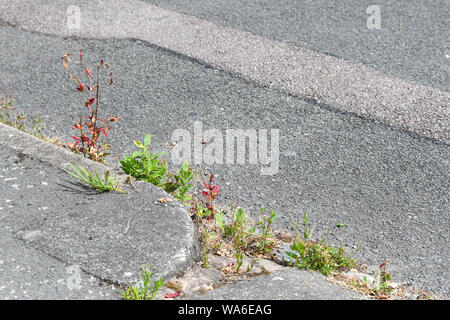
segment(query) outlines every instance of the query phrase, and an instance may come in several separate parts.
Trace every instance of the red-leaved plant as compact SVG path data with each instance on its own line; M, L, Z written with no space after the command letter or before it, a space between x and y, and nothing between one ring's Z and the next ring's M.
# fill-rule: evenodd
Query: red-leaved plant
M219 186L212 183L214 176L213 174L210 174L209 179L209 183L205 180L204 185L205 189L202 192L203 195L208 198L207 209L212 211L211 219L212 217L213 219L215 211L214 202L214 201L217 197L219 192Z
M85 98L84 108L88 114L86 116L78 115L77 123L73 125L73 128L79 131L78 135L72 137L76 142L69 144L73 152L79 152L88 157L92 160L100 162L104 162L103 157L107 155L106 151L110 149L110 146L106 144L100 145L99 140L101 133L107 137L110 130L110 123L114 122L120 118L111 116L107 120L99 115L99 107L101 99L102 89L102 85L99 79L99 71L104 68L109 74L109 80L108 84L110 87L113 83L112 73L108 64L101 60L96 68L95 79L92 73L92 68L88 68L83 59L83 54L80 49L79 60L84 72L87 81L84 85L74 74L70 73L70 77L74 80L77 86L76 90L84 94ZM61 57L65 69L69 70L68 62L70 62L72 54L68 53Z

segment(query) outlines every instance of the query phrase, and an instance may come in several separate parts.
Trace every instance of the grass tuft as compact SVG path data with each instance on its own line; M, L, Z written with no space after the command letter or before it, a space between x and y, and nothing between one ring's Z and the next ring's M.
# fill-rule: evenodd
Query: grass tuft
M141 267L142 271L141 276L143 283L143 285L136 284L135 286L131 286L123 292L123 296L125 300L154 300L158 291L164 284L164 279L160 278L156 280L152 278L156 275L148 266L147 268Z
M75 172L65 171L74 177L79 180L84 182L99 192L112 191L118 191L123 193L127 193L120 188L120 186L124 179L120 180L120 181L115 179L115 175L110 175L109 170L104 174L100 177L96 171L92 174L84 168L77 164L77 168L74 164L69 163Z

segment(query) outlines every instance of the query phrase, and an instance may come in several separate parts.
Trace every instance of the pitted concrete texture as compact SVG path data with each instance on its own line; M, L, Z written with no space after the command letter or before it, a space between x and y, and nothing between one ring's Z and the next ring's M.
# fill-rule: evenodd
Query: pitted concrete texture
M281 89L293 95L311 100L319 104L379 121L430 138L447 143L450 142L449 112L450 96L448 92L422 85L380 72L367 65L348 61L282 42L272 40L246 32L218 26L205 20L168 10L137 0L124 1L114 0L81 0L75 5L69 0L55 2L46 0L20 0L16 1L0 0L0 19L26 30L61 36L72 36L101 39L110 38L131 38L144 40L152 44L181 54L215 67L241 76L264 86Z
M159 275L165 278L173 277L190 266L199 255L199 246L193 224L185 208L178 201L162 204L155 200L169 195L162 190L147 183L136 183L135 188L127 187L128 194L114 192L98 193L81 183L58 167L65 168L69 162L78 163L91 172L100 165L68 151L37 139L0 123L0 218L2 226L7 232L2 233L2 257L13 259L16 253L23 258L17 258L18 268L31 269L36 273L45 275L50 272L51 263L54 263L60 275L63 266L72 266L70 270L79 270L83 275L114 284L130 285L138 280L141 266L153 268ZM8 266L2 276L6 282L12 276L6 271L13 266ZM42 297L39 292L30 293L30 297ZM42 256L46 256L41 264L34 262ZM20 285L16 283L6 286L10 289ZM10 291L5 297L15 297ZM28 255L20 252L33 252ZM48 276L50 282L54 277ZM63 292L59 298L64 298ZM33 283L31 278L28 282Z
M118 299L121 295L121 290L115 286L85 272L76 264L69 264L59 260L43 252L29 247L21 241L14 238L11 225L6 221L5 204L1 202L0 207L0 299L5 300L17 299L21 300L36 299L56 300L73 299L96 299ZM0 175L4 174L0 170Z
M204 295L197 295L189 299L214 300L359 300L368 298L361 294L353 291L343 289L326 280L320 273L296 269L297 268L284 268L283 270L277 271L265 276L260 276L221 287L211 291Z

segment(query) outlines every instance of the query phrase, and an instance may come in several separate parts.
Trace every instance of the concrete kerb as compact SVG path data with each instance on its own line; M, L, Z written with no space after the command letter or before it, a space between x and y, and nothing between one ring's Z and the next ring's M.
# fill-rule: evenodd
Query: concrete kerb
M58 197L50 196L48 201L59 201L68 199L70 203L61 204L60 209L49 213L46 219L30 219L30 223L15 232L15 237L23 241L28 245L70 265L79 265L83 271L100 279L123 285L133 284L139 277L141 266L149 266L165 279L172 278L188 269L200 255L200 246L193 223L185 207L175 200L167 203L159 203L157 199L170 196L163 190L146 182L138 181L135 186L126 188L127 194L114 192L81 194L62 195ZM9 148L25 156L38 160L51 167L61 170L70 170L70 163L77 163L91 172L95 170L100 174L113 169L85 158L72 152L0 123L0 149ZM27 237L31 232L39 237Z

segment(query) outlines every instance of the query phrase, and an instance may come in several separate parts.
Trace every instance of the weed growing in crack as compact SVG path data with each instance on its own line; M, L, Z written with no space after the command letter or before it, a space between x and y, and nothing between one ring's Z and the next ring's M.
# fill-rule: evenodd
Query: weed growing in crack
M245 212L242 208L236 208L232 207L230 211L231 215L229 224L225 222L224 214L223 210L217 213L215 217L215 222L222 232L224 238L232 243L236 251L239 250L243 250L257 254L269 254L275 246L277 242L277 240L273 238L271 225L277 215L272 211L270 216L263 215L265 209L261 209L261 217L256 226L251 226L250 221Z
M205 249L216 253L217 254L236 258L236 261L232 268L233 272L242 273L243 260L245 255L269 256L279 242L272 234L272 225L276 217L275 211L271 211L270 215L266 215L263 208L260 212L260 217L257 223L250 219L242 208L237 208L234 203L229 210L223 209L218 210L215 202L219 194L220 189L218 185L213 183L214 175L211 174L207 180L203 182L203 190L200 194L205 198L202 200L196 199L192 203L191 213L200 235L200 239ZM248 265L245 272L251 271L252 266Z
M110 124L119 119L117 116L110 116L108 120L100 116L100 108L101 96L103 92L103 85L100 80L99 75L101 70L106 69L109 74L108 86L113 85L113 79L109 64L101 60L95 69L95 75L93 75L93 70L86 65L83 59L83 54L80 49L79 61L84 73L87 82L83 82L71 72L70 76L75 82L77 91L84 94L84 109L88 114L83 116L84 111L80 113L76 122L73 126L74 129L80 131L78 135L72 137L75 141L71 146L72 151L80 153L92 160L100 162L104 162L103 157L109 154L104 151L110 150L110 146L106 143L100 144L100 138L101 134L107 137L110 130ZM72 54L68 53L61 57L63 65L66 70L70 69L68 62L70 63Z
M262 208L260 212L260 217L258 221L258 224L260 232L259 238L256 245L256 248L258 252L263 254L271 252L275 243L272 239L273 239L272 231L273 233L272 225L276 217L275 211L271 210L270 216L264 214L264 208ZM249 232L253 233L256 232L254 228Z
M175 180L175 185L178 187L174 191L176 199L182 203L186 203L192 199L190 193L193 187L193 182L191 181L195 178L195 173L192 168L189 167L187 162L184 162L181 169L176 174L172 174L173 179Z
M219 186L212 183L214 176L213 174L210 174L209 178L209 182L205 180L204 185L205 189L202 191L202 195L204 195L208 200L207 204L206 205L207 209L211 211L212 213L211 219L212 217L213 219L216 211L216 209L214 205L214 201L217 197L219 192Z
M11 91L5 88L4 94L0 95L0 122L36 137L43 140L47 140L42 133L44 127L42 121L38 117L34 116L29 119L25 113L21 112L17 112L14 107L12 101Z
M242 267L243 261L243 256L244 256L242 251L241 251L239 247L236 246L234 247L235 251L234 257L236 258L236 263L235 268L236 272L240 272L240 268Z
M123 296L125 300L154 300L158 291L164 284L164 280L162 278L156 279L158 280L153 279L156 275L149 267L145 268L141 267L142 271L141 276L143 284L141 285L137 282L135 286L131 286L123 292Z
M247 228L247 218L245 212L241 207L236 210L231 210L231 222L223 227L225 231L224 235L230 238L233 244L238 248L246 248L248 244L249 231L251 230Z
M208 208L201 203L197 203L195 208L196 216L199 220L211 220L213 215L213 214L212 210L206 209ZM216 215L215 215L216 217L218 216Z
M365 275L361 277L353 277L349 279L341 275L337 275L335 278L349 285L354 289L366 295L372 296L378 299L382 299L384 300L389 299L391 295L395 288L391 285L392 276L387 270L387 262L383 262L379 267L378 271L374 277ZM403 295L403 290L399 285L396 290L397 290L397 294Z
M286 252L286 255L294 261L291 263L301 269L308 269L315 270L326 276L345 268L351 268L355 263L353 258L345 255L343 247L338 248L330 246L324 239L315 241L311 240L312 231L308 229L308 221L307 212L304 215L304 238L302 239L297 235L295 242L291 246L291 251Z
M155 154L150 152L149 149L151 141L151 135L148 133L142 143L134 139L134 144L139 150L130 155L124 155L122 161L120 161L121 167L124 172L138 180L146 181L160 187L164 187L164 182L167 171L167 166L165 162L159 159L163 153Z
M122 170L127 174L138 180L146 181L164 189L167 192L173 194L177 200L183 203L189 202L192 198L190 194L193 187L193 183L196 173L193 169L189 167L187 162L182 163L182 168L175 173L169 173L166 161L159 159L165 153L160 153L156 154L149 151L151 140L151 135L147 134L142 143L134 139L134 144L139 150L129 155L124 155L120 162Z
M376 295L383 295L388 294L393 290L391 289L389 281L393 279L391 274L387 272L387 262L383 262L379 267L379 271L372 289L372 293Z
M208 252L207 248L205 248L203 249L202 258L202 264L203 268L209 268L211 267L208 262L209 258L208 256Z
M77 164L77 167L70 163L69 164L75 172L65 171L74 177L79 180L84 182L99 192L112 191L118 191L123 193L127 193L121 189L120 186L123 182L124 179L120 180L116 180L115 175L110 175L109 169L103 176L99 176L96 170L93 175L87 170L81 166Z

